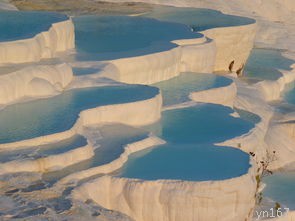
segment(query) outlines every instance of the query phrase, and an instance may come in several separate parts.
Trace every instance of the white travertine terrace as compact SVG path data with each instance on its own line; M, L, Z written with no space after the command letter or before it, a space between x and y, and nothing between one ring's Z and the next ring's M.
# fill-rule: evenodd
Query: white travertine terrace
M108 105L86 110L81 112L79 122L84 126L92 124L111 123L119 123L134 126L141 126L150 124L155 122L160 119L161 115L162 103L162 98L161 94L157 94L155 97L145 100L129 103L120 104Z
M256 163L252 162L253 166L246 175L222 181L200 182L170 181L169 180L149 181L104 176L89 182L76 189L73 194L74 198L82 200L92 199L97 203L105 208L119 211L126 214L137 221L164 220L231 220L251 220L253 209L255 203L256 179L255 181ZM273 112L267 108L266 102L262 109L257 112L263 116L261 121L247 134L225 142L218 145L228 145L239 148L247 152L254 151L262 156L265 154L266 145L264 139ZM252 90L247 87L243 88L243 83L236 79L240 90L237 96L234 94L230 103L234 102L237 107L251 111L253 111L261 105L260 100L251 101L260 93L257 89L250 93ZM78 180L78 174L72 177L70 176L63 182L69 182ZM206 98L206 102L216 103L215 99ZM84 173L80 173L82 178L89 175L86 170ZM214 95L221 94L217 87ZM210 95L211 88L207 91ZM247 191L244 190L245 186L247 186ZM240 142L241 147L237 146ZM165 210L162 206L165 205ZM220 90L226 89L226 87Z
M72 194L73 198L85 201L90 198L100 205L108 209L116 210L126 214L137 221L177 221L181 220L192 221L199 220L222 221L226 221L249 220L252 215L251 209L255 203L254 195L256 190L255 170L255 166L249 169L248 173L240 177L235 178L222 181L194 182L171 180L167 180L147 181L106 176L101 177L87 183L75 189ZM244 190L246 185L247 191Z
M187 72L210 73L213 71L214 67L216 49L215 47L215 43L205 38L176 41L174 43L180 45L170 50L136 57L118 59L109 61L109 62L113 68L108 70L105 74L106 77L125 83L138 84L151 84L172 78L179 75L182 72Z
M256 190L255 165L250 168L248 173L242 176L222 181L194 182L176 181L138 181L130 179L107 177L103 177L86 184L74 191L73 196L84 200L90 197L103 207L125 213L137 221L158 221L165 220L174 221L185 220L189 221L202 220L224 220L229 221L233 220L250 219L255 202L254 194ZM206 37L198 39L182 40L174 41L178 46L172 50L142 56L113 60L102 70L105 76L121 82L130 83L150 84L169 79L178 75L182 72L210 73L216 70L227 70L230 63L233 59L238 63L245 63L253 44L256 23L245 27L239 26L233 28L229 27L214 29L209 33L211 40ZM160 94L147 100L123 104L108 105L82 111L72 129L63 132L7 144L0 144L0 150L15 149L52 143L60 141L82 132L84 126L103 123L120 123L137 126L150 124L160 119L162 107L162 98ZM110 173L124 165L130 153L163 143L159 138L150 137L141 141L128 145L122 155L116 160L108 164L76 173L66 177L56 185L65 184L93 176L102 173ZM236 87L234 83L226 87L192 93L191 98L199 102L209 102L232 106L236 97ZM54 155L41 160L40 165L35 161L27 162L23 170L42 171L57 169L60 163L55 161L60 155ZM5 167L6 171L19 170L18 162L8 162ZM216 94L228 94L222 100L218 101ZM239 47L234 48L230 45L242 42ZM92 151L88 151L85 157L90 157ZM220 57L221 52L226 54L225 58ZM247 192L244 191L245 185L249 188ZM39 81L32 83L38 85ZM54 165L50 159L54 159ZM223 36L224 32L228 37Z
M265 100L270 101L278 100L281 96L281 94L284 90L286 85L294 81L295 81L295 71L281 71L282 75L280 78L275 81L264 81L257 83L257 86L263 95ZM292 68L295 68L295 65L293 65Z
M20 40L4 42L0 42L0 66L10 63L16 63L35 62L39 61L44 58L52 58L56 56L58 52L62 52L71 49L75 48L75 38L74 27L73 23L71 19L68 20L52 24L49 30L40 33L36 35L32 38Z
M201 0L193 1L195 0L128 0L134 2L141 2L158 4L163 5L168 5L178 7L187 7L212 9L220 11L226 14L230 14L249 17L257 20L258 25L257 36L256 34L255 44L260 47L268 47L282 49L295 50L295 46L293 43L295 40L295 17L294 19L295 6L293 0L257 0L247 1L243 0L227 1ZM111 0L114 2L123 2L127 0Z
M235 82L232 82L230 85L222 87L214 88L206 90L194 92L192 92L189 96L190 99L197 102L207 103L211 103L223 105L233 108L235 99L236 99L237 93L237 88Z
M9 173L24 172L39 172L43 173L48 172L60 170L64 168L80 162L86 160L90 158L94 155L93 147L88 144L88 145L74 149L64 153L60 154L52 155L31 160L17 160L8 162L0 165L0 175Z
M72 174L60 180L56 185L58 188L70 183L76 182L79 180L85 179L98 174L108 174L113 172L119 169L123 166L124 163L126 163L130 154L149 148L159 145L163 144L166 142L155 136L149 136L149 137L139 141L129 144L124 147L124 152L115 160L107 164L102 165L78 172Z
M180 40L172 41L178 45L178 47L167 51L141 56L120 59L109 61L111 68L104 72L104 76L121 82L137 84L152 84L160 81L167 80L178 75L182 72L211 73L214 71L226 70L227 71L231 62L234 61L233 71L242 67L246 62L253 46L257 27L255 22L253 24L231 27L212 28L202 32L206 36L198 39Z
M8 74L0 75L0 105L7 105L22 100L26 99L51 96L61 92L69 85L73 78L72 68L66 64L60 64L58 65L50 65L30 66Z
M253 47L256 33L257 25L256 23L252 24L239 26L228 27L214 28L206 30L202 32L205 36L214 40L216 44L217 50L216 58L214 67L214 71L228 70L229 64L234 61L233 71L235 71L242 67L246 62Z
M123 212L138 221L194 221L199 220L222 221L251 220L255 200L254 196L256 191L256 166L254 162L246 175L221 181L193 182L164 180L154 181L148 181L104 176L86 183L74 190L72 195L75 199L82 200L92 199L97 203L106 208ZM103 75L122 82L129 83L151 84L177 76L182 72L200 72L204 73L219 70L227 70L231 60L235 61L234 70L240 68L246 61L253 46L256 29L256 24L210 29L203 32L205 38L173 41L179 46L171 50L142 56L112 60L103 71ZM294 152L294 124L279 123L275 124L271 123L273 109L265 102L279 99L286 84L295 80L295 74L287 71L278 81L274 82L265 81L254 85L249 85L237 79L229 86L191 93L190 98L195 101L221 104L242 109L256 113L261 117L261 121L247 134L227 141L218 145L227 145L239 148L246 152L253 151L260 157L264 156L267 149L277 151L280 157L273 168L279 168L293 161ZM157 121L160 117L162 105L162 99L160 93L152 99L123 104L109 105L82 111L73 128L64 132L8 144L0 144L0 150L14 149L56 142L70 137L81 132L82 128L87 125L103 123L122 123L134 126L146 125ZM42 33L31 39L9 43L7 48L15 53L2 52L4 43L0 43L0 57L1 63L34 61L55 56L56 52L65 50L73 47L74 37L71 20L60 23L54 24L48 32ZM26 73L26 79L32 78L26 83L22 93L12 89L5 89L7 94L11 95L10 91L15 91L12 97L0 95L0 100L7 104L16 101L24 96L45 96L50 95L64 87L71 81L70 74L61 81L57 73L58 82L52 83L53 79L43 78ZM93 176L102 173L109 173L121 167L126 161L129 154L164 142L157 137L150 137L140 141L126 146L125 151L118 159L105 165L76 173L64 178L57 184L64 184ZM40 171L55 170L74 163L71 159L66 163L61 154L41 159L39 163L33 162L26 162L24 168L28 171ZM9 162L6 171L19 168L22 164L18 162ZM277 220L288 221L295 220L294 211ZM74 160L79 160L83 157L88 158L94 153L91 148ZM261 7L253 8L253 3L243 1L249 8L262 13ZM280 18L285 15L274 15L270 12L266 12L265 17ZM23 72L18 75L12 73L6 78L25 76ZM285 0L283 5L292 5L291 0ZM185 4L189 1L176 1L180 4ZM62 82L68 82L61 88ZM260 1L264 6L266 1ZM28 58L23 57L28 52ZM1 80L4 76L0 76L0 86ZM270 0L277 3L278 0ZM60 33L58 39L56 33Z
M84 126L93 124L114 123L120 123L132 126L141 126L153 123L160 119L161 114L162 102L162 97L160 93L155 96L147 100L143 100L127 103L110 105L100 106L99 107L82 111L79 116L75 125L70 129L66 131L54 134L47 135L25 140L9 143L0 144L0 150L5 150L20 149L25 148L31 146L35 146L58 142L69 138L81 132Z
M294 145L295 140L294 133L294 122L287 122L293 120L293 116L292 115L287 115L282 119L278 121L270 119L267 127L267 132L264 137L266 145L266 149L273 151L276 151L277 155L276 160L270 166L271 169L278 169L288 165L294 163L295 152ZM285 88L288 84L295 80L294 64L291 71L281 71L282 76L275 81L263 81L254 85L254 87L258 90L258 94L261 94L262 100L267 101L273 101L281 99L281 95ZM260 116L263 116L265 119L266 114L261 113ZM273 116L275 110L271 110L272 116ZM263 107L262 103L259 107ZM256 109L256 114L258 110L260 109Z

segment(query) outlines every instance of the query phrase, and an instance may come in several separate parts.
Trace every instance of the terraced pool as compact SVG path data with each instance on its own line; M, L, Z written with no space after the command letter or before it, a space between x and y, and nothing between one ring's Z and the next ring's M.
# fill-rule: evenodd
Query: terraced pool
M5 151L1 152L0 159L0 163L3 163L14 160L35 159L42 157L64 153L71 150L87 145L87 141L84 137L77 135L73 137L54 144L47 145L43 145L36 147L29 147L26 149L10 151Z
M163 6L159 6L154 8L152 12L144 14L143 16L154 18L164 21L179 23L184 24L190 27L194 31L203 31L207 29L215 28L220 27L237 26L250 24L255 22L255 20L249 18L224 14L219 11L207 9L195 8L187 8L175 7Z
M159 21L155 19L139 17L123 16L81 16L73 19L75 25L76 45L77 53L75 59L78 60L106 60L137 56L164 51L174 48L177 46L169 41L180 39L200 38L203 35L191 32L190 28L181 24Z
M207 104L192 107L165 111L163 114L161 121L147 128L168 142L166 144L152 149L139 152L131 155L127 162L119 173L120 176L131 178L137 178L149 180L164 179L175 179L199 181L210 180L220 180L239 176L246 173L249 167L249 158L247 154L237 149L226 147L218 147L213 144L219 142L247 133L253 126L251 122L230 116L232 109L223 106Z
M158 83L154 84L153 86L157 87L161 90L163 97L163 105L166 106L177 104L189 101L189 95L191 92L200 91L212 88L223 87L228 85L232 83L232 80L221 76L218 76L211 74L187 73L183 73L175 78Z
M31 38L37 34L41 32L46 31L50 28L53 23L55 23L67 20L68 18L67 16L62 14L50 12L25 11L0 11L0 42L17 40Z
M30 102L16 104L9 106L1 111L0 112L0 143L5 143L23 140L64 131L70 129L76 121L80 112L87 109L94 108L98 106L114 104L131 102L148 99L154 97L159 91L157 88L153 87L138 85L125 85L121 86L111 86L73 90L67 91L60 95L51 98L38 100Z
M48 181L54 182L63 177L72 173L103 165L111 162L117 159L124 151L126 145L147 138L149 134L146 130L138 128L134 128L130 126L119 124L112 124L108 125L104 125L99 127L87 128L87 134L91 137L95 138L94 147L95 145L94 156L87 160L68 167L62 170L44 174L43 178Z
M277 50L273 49L253 49L252 51L245 67L245 77L253 81L270 80L276 80L283 75L280 73L279 69L286 70L291 70L290 66L294 63L294 61L290 59L283 57L281 52Z

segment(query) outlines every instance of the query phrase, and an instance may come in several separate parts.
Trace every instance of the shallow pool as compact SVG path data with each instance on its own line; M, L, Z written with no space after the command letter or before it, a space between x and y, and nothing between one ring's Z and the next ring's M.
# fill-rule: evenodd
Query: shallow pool
M74 59L79 60L107 60L134 56L138 56L168 50L177 46L169 41L179 39L189 39L202 37L202 35L197 33L193 33L187 26L180 24L159 21L155 19L139 17L121 16L81 16L73 19L75 25L76 45L77 53Z
M80 89L67 91L62 94L55 97L17 104L12 105L0 111L0 143L5 143L17 141L60 132L70 129L76 121L80 112L83 110L92 108L103 105L132 102L135 101L148 99L155 96L159 91L157 88L153 87L138 85L125 85L123 86L114 86Z
M224 141L246 133L255 126L253 123L244 120L240 118L233 117L229 114L235 113L231 108L220 105L208 104L201 104L192 107L169 110L163 112L161 120L156 124L146 127L146 129L151 131L168 141L179 143L215 143Z
M163 102L164 106L167 106L181 103L189 101L189 94L192 92L204 90L214 88L226 86L233 82L231 80L222 76L218 76L211 74L187 73L183 73L176 77L169 80L154 84L153 86L157 87L161 90L163 97Z
M255 20L249 18L224 14L219 11L209 9L193 8L184 8L164 6L158 6L160 7L155 7L153 11L149 13L143 15L143 16L155 18L164 21L174 22L184 24L190 27L194 31L201 31L212 28L220 27L237 26L250 24L255 22Z
M232 109L217 105L206 104L192 107L165 111L160 122L146 128L167 141L167 144L152 149L139 152L131 155L126 163L119 173L120 176L131 178L137 178L150 180L163 179L175 179L201 181L206 180L219 180L239 176L246 173L249 168L249 158L247 154L237 149L226 147L220 147L214 146L214 143L221 142L226 140L246 133L252 128L254 124L244 120L230 116Z
M67 16L62 14L50 12L25 11L24 11L0 11L0 42L5 41L10 41L31 38L37 34L41 32L46 31L50 28L53 23L55 23L67 20L68 18Z
M283 207L287 207L291 210L295 210L295 172L281 172L275 174L271 176L265 177L262 182L265 182L267 186L266 187L263 191L263 196L266 197L270 198L276 202L280 203Z
M294 63L294 61L290 59L283 57L280 51L279 50L271 49L253 49L248 59L247 63L245 67L245 77L254 80L258 81L265 80L276 80L283 75L281 73L278 69L287 70L291 70L290 66Z

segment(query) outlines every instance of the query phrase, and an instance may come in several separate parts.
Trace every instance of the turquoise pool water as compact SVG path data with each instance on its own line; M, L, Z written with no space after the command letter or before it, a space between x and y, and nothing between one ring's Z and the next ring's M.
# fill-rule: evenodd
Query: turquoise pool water
M147 128L168 142L166 144L152 149L139 152L131 155L126 163L119 173L120 176L131 178L137 178L149 180L164 179L175 179L201 181L206 180L220 180L238 176L247 173L249 166L249 156L240 150L228 147L220 147L214 146L214 143L220 142L246 133L252 128L254 124L244 120L230 116L232 109L223 106L207 104L187 108L170 110L164 112L161 121Z
M175 47L176 45L170 42L171 40L197 38L203 36L198 33L194 33L185 25L159 21L155 19L139 17L119 16L81 16L73 19L75 25L76 45L77 52L75 59L78 60L104 60L143 55L168 50Z
M67 91L60 95L50 98L12 105L0 111L0 143L5 143L17 141L55 133L64 131L69 129L73 126L77 119L79 114L82 110L93 108L98 106L105 105L130 102L147 99L155 96L159 91L157 88L139 85L126 85L122 86L113 86L92 88L73 90Z
M258 81L265 80L276 80L280 77L282 76L282 75L278 69L287 70L291 70L290 66L294 63L294 61L290 59L283 57L280 51L279 50L271 49L253 49L248 59L247 63L245 67L245 77L254 80Z
M3 163L14 160L30 159L34 159L51 155L61 154L76 148L84 146L87 144L87 140L83 137L78 135L69 139L53 144L46 145L42 145L37 147L31 148L30 147L26 149L10 151L1 152L0 157L0 162Z
M201 104L191 107L164 111L161 120L157 123L146 128L166 140L176 143L215 143L224 141L246 133L255 126L254 124L248 121L243 120L240 118L232 117L233 109L221 105L207 104Z
M263 191L263 196L270 198L276 202L279 202L282 206L287 207L291 210L295 210L295 172L281 172L264 178L263 183L264 181L267 185L266 187Z
M218 76L211 74L187 73L183 73L176 77L169 80L154 84L153 86L157 87L161 90L163 97L163 102L164 106L167 106L182 103L190 100L188 96L191 92L204 90L214 88L226 86L233 82L231 80L224 77Z
M151 13L144 14L143 16L154 18L164 21L179 23L184 24L190 27L194 31L202 31L207 29L219 27L236 26L245 25L250 24L255 22L255 20L249 18L224 14L216 10L191 8L183 8L164 6L159 6L154 9Z
M66 15L50 12L25 11L0 11L0 41L10 41L31 38L42 31L46 31L50 28L51 24L63 21L69 19Z

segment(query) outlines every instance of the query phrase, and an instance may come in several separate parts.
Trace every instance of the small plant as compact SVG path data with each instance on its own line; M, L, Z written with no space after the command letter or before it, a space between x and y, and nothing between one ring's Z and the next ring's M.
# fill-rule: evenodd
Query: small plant
M277 159L276 156L276 151L271 151L273 152L266 151L266 157L264 158L260 161L258 163L257 159L256 162L258 166L257 170L257 174L255 178L256 180L256 191L255 196L256 202L259 206L261 204L263 197L263 196L262 192L258 192L260 187L262 178L269 175L273 174L274 173L270 170L269 169L269 165ZM249 152L250 156L252 156L253 158L257 155L253 152ZM275 208L280 208L280 204L278 203L276 203Z
M261 161L260 162L262 170L261 176L264 177L268 175L272 175L273 173L272 171L268 169L270 164L270 163L274 162L277 158L276 157L276 151L272 151L271 154L268 150L266 154L266 159Z

